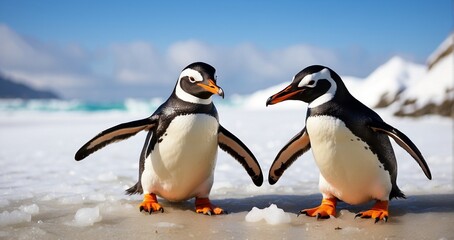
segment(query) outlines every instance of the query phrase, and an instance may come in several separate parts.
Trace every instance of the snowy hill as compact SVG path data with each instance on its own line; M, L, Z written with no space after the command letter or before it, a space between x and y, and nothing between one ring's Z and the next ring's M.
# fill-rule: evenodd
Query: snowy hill
M394 57L371 73L361 84L360 92L352 93L358 99L370 107L381 108L388 106L398 99L399 95L409 86L410 86L416 82L425 74L425 68L424 66L408 62L399 57Z
M365 78L360 78L349 76L341 76L346 86L353 96L368 106L377 108L381 107L385 107L389 105L397 99L399 94L405 90L409 85L417 81L418 77L424 76L425 70L425 66L410 63L399 57L394 57L378 68ZM244 98L243 102L243 106L247 108L264 108L267 98L285 88L291 81L258 91ZM282 108L286 108L301 107L301 104L296 101L287 101L282 103Z
M380 66L368 76L364 79L348 76L341 76L345 84L353 96L371 108L382 108L391 107L395 115L400 116L419 116L428 114L432 114L452 117L454 104L454 56L452 44L453 35L450 35L451 41L444 41L440 47L431 56L428 61L430 68L419 64L413 63L396 56ZM237 97L245 108L264 108L267 98L285 88L291 81L284 83L262 90L256 92L246 97ZM306 105L293 101L288 101L281 104L280 108L305 108Z
M418 81L407 88L405 92L402 93L399 102L400 108L395 114L399 116L419 116L429 114L436 114L444 116L450 116L454 118L454 51L454 34L453 32L428 59L428 69L423 77L421 77Z

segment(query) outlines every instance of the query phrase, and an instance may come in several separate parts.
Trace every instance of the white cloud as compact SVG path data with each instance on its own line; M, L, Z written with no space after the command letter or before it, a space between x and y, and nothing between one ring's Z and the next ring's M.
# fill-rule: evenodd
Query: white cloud
M22 37L7 26L0 24L0 70L14 77L25 80L35 86L52 88L57 90L65 96L70 97L84 97L87 91L95 92L100 89L99 98L109 98L109 93L117 92L115 96L136 97L139 91L143 93L139 97L154 97L157 91L162 96L168 96L167 92L159 91L159 87L169 92L182 68L194 61L204 61L214 66L217 70L220 85L230 94L235 93L247 93L285 81L290 81L292 76L308 65L321 64L329 66L345 75L344 69L354 72L355 64L359 63L358 54L353 56L337 51L300 44L272 50L262 49L251 43L245 43L234 46L221 46L209 44L195 40L178 41L170 45L167 49L159 50L149 42L143 41L136 41L124 43L114 43L103 49L88 50L76 45L59 46L47 45L35 40ZM369 55L360 59L363 65L373 65L378 61ZM368 69L361 69L365 74L374 69L375 65ZM131 92L121 91L128 88Z
M64 48L49 46L32 39L26 39L15 32L6 25L0 24L0 70L6 74L26 83L39 88L51 88L55 89L72 87L86 84L93 80L87 73L89 68L87 62L87 54L79 47L75 45L69 45Z
M0 24L0 65L6 68L23 68L32 69L43 68L47 68L55 64L55 59L46 52L36 48L26 41L20 36L5 25Z
M203 43L196 40L189 40L187 41L182 41L172 44L166 52L167 63L173 66L179 66L180 69L188 65L193 62L199 61L203 61L208 63L212 63L217 61L221 57L220 54L221 53L218 48Z
M133 84L142 83L154 83L162 81L162 77L166 75L166 64L162 61L162 57L156 49L150 44L146 42L138 41L124 44L114 44L108 48L108 53L113 62L113 78L122 82Z

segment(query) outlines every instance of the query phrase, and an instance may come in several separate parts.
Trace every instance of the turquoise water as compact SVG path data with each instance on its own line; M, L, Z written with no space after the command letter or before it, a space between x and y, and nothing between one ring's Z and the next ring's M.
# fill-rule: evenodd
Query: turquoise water
M150 110L156 109L162 101L158 99L150 100L142 100L128 99L123 101L111 102L92 102L76 100L28 100L14 99L12 100L0 100L0 111L27 111L60 112L88 112L111 111L134 111L151 109Z
M34 111L41 112L99 112L106 111L129 112L152 112L163 103L164 99L157 98L155 99L126 99L122 101L110 102L95 102L76 100L24 100L20 99L0 100L0 112ZM220 101L215 101L215 105L230 106L236 106L237 104L224 99Z

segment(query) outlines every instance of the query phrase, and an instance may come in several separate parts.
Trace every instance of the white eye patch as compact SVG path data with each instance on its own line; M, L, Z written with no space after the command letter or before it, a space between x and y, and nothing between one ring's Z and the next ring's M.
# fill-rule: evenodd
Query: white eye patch
M201 104L208 104L212 103L211 98L206 99L202 99L192 95L186 92L182 89L180 85L181 84L180 82L183 77L188 77L190 82L193 83L198 82L202 82L203 80L203 76L197 71L189 68L182 71L179 77L179 79L175 89L175 92L178 98L184 101L192 103Z
M331 80L331 77L330 73L328 69L325 68L320 71L312 74L307 75L299 82L298 87L303 87L303 86L312 88L316 86L318 80L323 79Z
M193 69L188 68L188 69L183 70L180 75L179 80L184 77L189 77L190 82L194 83L195 82L202 82L203 80L203 76L197 71Z
M309 104L309 108L314 108L323 104L329 101L334 98L337 89L337 85L333 78L331 76L330 71L326 68L325 68L320 71L306 76L299 82L298 87L304 87L302 86L308 87L315 88L319 80L327 80L331 85L329 89L323 94L314 100Z

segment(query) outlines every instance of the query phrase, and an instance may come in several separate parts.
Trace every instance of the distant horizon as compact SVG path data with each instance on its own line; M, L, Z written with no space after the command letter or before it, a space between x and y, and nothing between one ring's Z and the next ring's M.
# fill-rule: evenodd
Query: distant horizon
M158 100L162 102L166 100L172 93L173 87L169 87L168 91L161 95L151 96L136 97L132 96L126 96L121 98L96 99L72 98L65 97L58 92L51 89L39 89L29 86L38 91L50 91L58 95L59 98L50 99L41 99L45 101L48 100L75 101L87 104L96 104L98 103L108 108L112 105L122 104L128 101L141 101L148 102L150 101L155 102ZM243 99L256 93L281 85L285 83L290 83L291 79L286 80L288 81L283 81L274 85L255 90L251 92L240 94L239 93L227 94L224 99L218 99L215 95L212 100L218 104L227 103L227 105L232 103L238 100L238 97L243 98ZM424 64L415 63L405 59L399 56L393 56L382 64L377 67L378 68L396 59L400 59L408 63L414 64L427 68L428 66ZM368 74L364 77L353 76L347 75L340 75L344 79L355 79L359 81L363 81L367 79L367 77L374 73L375 69ZM26 101L29 100L41 100L39 99L21 99ZM6 76L0 72L0 75ZM17 82L20 84L24 84L25 83ZM14 81L16 79L9 79ZM0 100L6 100L1 98L0 98Z
M49 88L38 88L24 82L24 79L15 79L14 77L4 73L0 71L0 76L19 85L23 85L39 92L51 92L52 94L56 94L57 98L45 98L41 100L51 100L76 101L80 101L88 103L118 103L123 102L129 99L143 100L147 100L160 99L164 100L169 97L173 89L173 87L169 89L167 96L163 95L158 96L142 97L132 97L126 96L122 98L114 99L104 99L106 100L98 99L70 98L66 97L60 93L56 90ZM248 95L253 94L257 91L260 91L275 85L269 86L262 89L254 90L256 91L241 94L235 93L233 95L234 97L239 96L243 96L243 97ZM363 78L356 76L352 76L346 75L340 77L352 77L357 78L363 80ZM18 98L24 100L39 100L41 99L36 99ZM384 64L394 58L400 56L394 56L387 60ZM281 83L277 83L277 85L284 83L285 81ZM0 100L5 100L5 98L0 98ZM372 72L367 75L370 75L373 71Z

